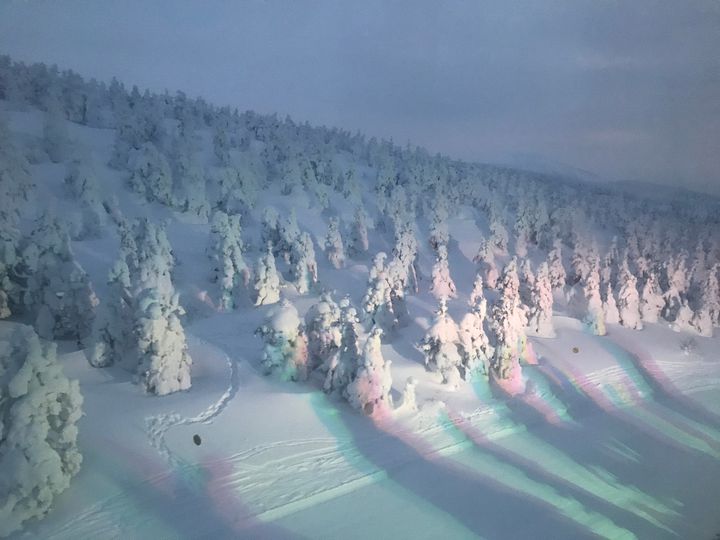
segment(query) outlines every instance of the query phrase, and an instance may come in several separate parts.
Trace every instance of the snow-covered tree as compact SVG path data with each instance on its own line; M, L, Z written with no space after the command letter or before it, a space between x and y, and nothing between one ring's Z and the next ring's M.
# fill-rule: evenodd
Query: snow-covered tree
M457 385L461 377L461 369L463 365L463 360L460 350L460 337L457 325L447 312L446 299L442 297L434 321L419 346L425 357L425 366L430 371L440 373L444 382L453 386Z
M329 362L341 345L342 332L340 308L329 292L324 292L318 302L312 305L305 316L305 325L308 343L309 360L308 358L309 371L320 367L325 372L328 368Z
M699 307L695 312L693 317L690 322L690 326L699 334L704 337L712 337L713 333L713 323L711 313L710 303L707 301L702 301Z
M400 289L402 289L403 294L411 292L417 293L419 291L416 267L417 251L417 241L413 225L408 221L397 222L395 228L395 245L393 248L393 258L394 262L390 265L394 267L394 272L396 280L395 288L395 293L400 293Z
M328 231L325 240L325 249L328 259L335 269L341 269L345 264L345 254L344 247L340 231L339 221L335 218L330 218L328 226Z
M295 241L292 247L290 257L291 273L294 284L299 294L306 294L318 281L318 272L313 241L309 233L303 231Z
M462 319L459 326L459 334L461 347L460 351L462 356L462 377L469 381L476 372L487 376L490 359L493 353L484 326L487 313L487 300L480 295L473 298L470 303L470 310Z
M432 249L437 252L440 245L443 245L447 247L449 241L448 218L448 212L446 202L441 200L435 202L432 211L429 232L429 242Z
M35 327L40 337L50 340L57 339L83 339L90 333L94 310L98 302L87 275L74 258L67 232L59 221L45 214L32 234L29 243L24 252L24 258L28 267L27 285L24 297L24 305L35 317Z
M55 344L42 344L31 328L14 325L0 329L0 468L2 475L0 482L0 537L5 537L20 529L26 520L43 517L50 509L55 497L68 488L71 479L79 471L82 459L77 442L77 423L81 416L82 397L77 381L70 381L63 373L56 356Z
M279 241L276 247L275 251L277 255L281 255L285 262L289 263L294 249L298 243L301 233L297 221L295 209L293 208L288 214L287 218L283 220L278 220L278 231Z
M437 256L436 261L432 269L432 283L430 291L437 300L453 298L457 296L455 284L450 275L449 266L447 255L447 246L440 244L437 249Z
M676 331L690 331L692 328L692 322L695 317L695 314L689 304L687 298L683 298L672 327Z
M484 285L482 275L478 272L475 276L471 293L468 302L468 306L473 307L476 303L476 302L484 297Z
M179 317L185 313L179 302L178 294L170 296L161 293L156 289L144 289L138 294L135 304L136 311L135 315L134 334L138 357L137 374L140 383L146 392L158 395L163 395L191 388L191 369L192 361L187 349L185 334Z
M643 286L641 297L641 310L642 320L648 323L657 323L665 305L665 301L655 272L650 272Z
M30 173L29 165L24 155L17 147L14 139L6 124L4 116L0 113L0 234L5 233L5 237L11 228L15 227L26 204L30 198L35 188Z
M281 303L270 312L266 321L256 332L264 339L264 347L262 364L266 374L278 376L280 379L297 381L306 380L308 376L308 345L307 338L296 309L287 299L283 299Z
M553 289L562 291L566 285L567 277L566 271L563 263L561 242L556 241L553 246L553 247L548 256L548 261L550 277Z
M526 306L530 306L532 301L531 297L535 286L535 276L532 270L532 265L529 259L524 258L519 268L520 294L521 303Z
M530 308L528 325L533 333L538 336L549 338L555 337L555 333L552 320L553 308L553 299L552 284L548 264L544 261L538 269L531 291L529 304Z
M276 268L275 261L270 243L268 245L266 253L258 259L256 270L254 274L254 290L256 294L255 306L274 304L280 300L280 277Z
M219 284L220 292L220 306L225 310L233 309L237 301L239 292L243 289L248 287L250 279L250 270L243 257L244 244L242 238L242 229L239 215L228 215L218 210L213 219L213 232L209 248L214 264L214 280Z
M592 333L596 335L602 336L606 334L605 315L600 288L600 277L597 265L591 261L582 282L584 301L585 299L585 321Z
M166 158L153 143L147 142L134 155L131 176L129 180L130 187L150 202L155 201L168 206L173 206L175 202L173 194L173 184L170 166Z
M371 325L376 325L386 330L395 327L398 322L397 317L394 312L391 297L387 269L385 263L387 256L384 252L380 252L373 258L373 265L370 270L368 282L368 288L362 302L362 309L365 321Z
M392 402L390 394L392 385L391 368L391 362L384 359L381 349L381 341L382 329L375 327L371 330L365 344L355 375L345 391L345 395L348 401L352 406L368 415L381 414L392 409Z
M145 288L153 288L168 296L174 295L174 288L172 282L172 273L175 262L173 253L163 225L151 222L148 218L139 218L129 224L123 222L120 227L121 237L121 255L128 267L133 294Z
M489 323L489 333L494 350L490 365L492 373L501 381L510 386L515 391L519 391L522 385L522 375L519 361L526 353L527 342L524 330L526 323L525 315L520 306L519 283L516 260L512 259L506 266L499 281L498 290L498 297L492 307Z
M603 297L603 310L606 324L620 324L620 314L615 297L611 284L608 282L605 286Z
M346 389L355 376L360 360L360 352L359 333L360 323L355 309L347 297L340 302L340 344L329 359L326 376L323 388L325 392L346 396Z
M356 257L361 256L367 252L369 247L368 234L368 224L367 226L368 217L361 205L355 209L353 224L352 222L350 233L350 238L348 246L348 254L352 257Z
M175 187L174 206L183 211L198 217L202 222L206 222L210 213L210 205L207 198L207 181L205 172L199 164L191 159L183 166L176 167L175 180Z
M115 363L128 365L134 354L133 325L134 317L132 299L130 292L131 287L129 270L124 260L118 260L109 272L108 279L107 295L100 304L93 326L91 334L87 342L86 354L89 362L93 367L106 367Z
M620 321L623 326L633 329L639 330L643 328L640 313L640 299L637 287L637 279L629 270L627 262L625 260L620 269L618 279L620 288L618 294L618 308L620 312Z
M262 226L261 239L264 244L269 244L273 252L276 253L281 241L279 229L279 215L277 211L274 207L268 206L263 211L261 220Z
M499 272L495 263L495 259L491 243L482 238L481 240L480 246L474 260L479 266L479 270L488 288L493 289L496 287L499 276Z

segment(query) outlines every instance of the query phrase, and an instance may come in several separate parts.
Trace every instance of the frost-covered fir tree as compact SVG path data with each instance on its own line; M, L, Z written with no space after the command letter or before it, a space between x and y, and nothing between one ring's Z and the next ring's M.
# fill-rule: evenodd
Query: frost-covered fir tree
M695 316L694 312L690 306L687 298L682 298L680 307L673 322L672 327L675 331L688 331L692 330L692 325L691 323Z
M295 241L291 249L290 260L290 269L293 282L299 294L307 294L318 281L318 272L313 241L309 233L302 231Z
M381 349L381 341L382 329L374 327L370 332L363 348L362 356L358 364L357 370L352 380L345 390L345 397L352 406L368 415L376 415L392 410L392 402L390 394L392 385L391 368L391 362L384 359Z
M694 314L690 322L690 326L700 335L704 337L713 337L713 324L711 314L710 302L704 299L703 299Z
M236 305L240 291L248 287L250 279L250 271L243 257L244 244L242 238L242 229L239 215L228 215L218 210L213 219L213 232L211 239L212 244L209 250L212 254L214 265L214 280L218 283L220 290L220 307L226 310L233 309Z
M162 294L156 289L143 289L138 295L135 302L134 338L136 342L138 358L137 374L140 383L146 392L158 395L163 395L191 388L191 369L192 361L187 349L185 334L179 317L184 314L177 294L169 296Z
M339 348L341 344L342 333L340 308L329 292L324 292L318 302L312 305L305 316L305 325L308 343L308 368L310 372L318 367L327 372L330 360Z
M448 246L449 241L449 233L447 221L448 217L448 212L446 202L441 200L435 202L432 211L429 230L429 242L432 249L437 252L440 245Z
M603 301L603 310L606 324L620 324L620 314L611 284L608 281L605 285L602 301Z
M562 291L566 285L567 277L566 271L563 263L561 242L556 240L549 254L548 259L549 272L553 290L557 290Z
M606 334L605 315L600 288L600 277L597 265L591 262L586 273L582 283L584 300L585 300L585 322L592 333L596 335L602 336Z
M461 377L461 369L463 365L463 360L460 350L460 337L457 325L447 312L446 300L442 298L432 326L428 330L424 338L418 346L425 356L425 365L427 370L442 374L442 381L453 386L457 385Z
M348 244L348 254L352 257L359 257L366 253L369 247L368 234L368 218L366 213L362 206L358 206L355 211L353 222L351 226L349 243Z
M268 206L263 211L261 219L262 230L261 231L261 239L264 245L269 245L273 252L276 253L281 241L279 229L279 215L277 211L274 207Z
M197 217L204 223L206 222L210 213L210 205L207 198L207 181L205 172L200 165L193 160L189 160L183 167L176 167L175 178L175 187L174 206L182 211Z
M129 270L124 260L118 260L109 272L107 283L107 294L100 304L93 326L91 334L87 342L86 355L90 364L94 367L106 367L115 363L127 365L135 353L133 349L133 302L130 292L131 286Z
M280 277L275 264L275 260L269 243L266 252L258 259L256 270L254 274L254 283L253 287L256 294L255 306L266 305L277 303L280 299Z
M24 303L29 312L34 315L36 332L44 339L73 339L80 340L88 336L90 332L97 299L91 286L87 275L74 258L67 232L58 220L45 214L32 234L29 245L25 247L24 258L28 268L28 274Z
M174 294L174 287L172 283L172 273L175 262L173 252L166 234L164 226L152 222L146 218L140 218L129 224L123 222L120 227L121 237L121 256L125 261L129 270L133 294L145 288L153 288L168 296Z
M531 297L535 284L535 276L532 270L532 265L529 259L523 258L519 269L520 291L520 295L521 303L526 306L531 306Z
M462 365L461 374L464 380L469 380L477 373L487 376L490 359L493 353L484 326L487 313L487 301L481 294L471 299L470 310L462 319L459 326L459 334L461 347Z
M287 299L283 299L281 303L270 312L266 321L256 332L263 338L265 344L263 354L262 364L266 374L276 376L283 380L290 380L297 381L306 380L308 376L308 347L307 338L296 309Z
M55 497L69 487L71 478L79 471L82 459L77 442L78 429L76 425L81 416L82 397L77 381L70 381L63 373L57 358L55 344L42 344L35 333L28 327L14 325L0 328L0 420L0 468L2 475L0 482L0 537L5 537L20 529L26 520L43 517L50 509Z
M652 323L657 323L665 305L665 301L655 272L650 272L642 288L641 301L641 314L643 322Z
M526 337L524 331L526 321L523 311L520 306L519 289L519 282L516 259L512 259L506 266L499 281L498 290L498 297L492 307L488 328L494 352L490 364L492 374L511 392L520 392L524 386L519 362L521 357L526 354Z
M401 288L403 293L413 292L417 293L419 289L418 277L416 269L417 251L417 241L413 225L408 221L402 221L395 224L395 245L393 248L394 272L396 279L395 293L399 293Z
M384 252L380 252L373 258L373 265L370 270L368 282L368 288L362 300L362 311L364 315L364 320L370 325L376 325L386 330L393 328L398 324L398 320L393 308L390 286L388 279L388 273L385 263L387 256Z
M153 143L147 142L134 154L132 166L132 173L129 179L129 184L132 189L150 202L156 201L167 206L173 206L175 202L173 194L173 184L170 166L166 158Z
M339 346L330 358L323 388L325 392L345 396L346 389L355 376L360 360L361 351L359 337L360 322L355 309L347 297L340 302L340 331L341 337Z
M720 285L718 281L720 274L720 263L716 263L707 272L700 289L700 303L707 307L708 314L712 325L716 327L720 326Z
M290 262L294 248L297 244L301 233L297 221L295 209L293 208L289 213L286 219L282 220L278 220L278 229L279 240L275 250L276 254L281 256L286 263Z
M330 218L328 226L328 231L325 240L325 251L328 259L335 269L341 269L345 264L345 252L340 230L339 221L335 218Z
M478 272L475 276L471 293L468 302L468 306L474 306L478 300L484 298L484 285L482 275Z
M450 275L447 251L447 247L441 243L437 249L437 256L436 261L432 269L432 282L430 291L437 300L453 298L457 296L455 284Z
M531 291L529 305L530 307L528 325L533 333L538 336L549 338L555 337L555 333L552 319L553 307L553 297L552 284L548 264L544 261L538 269Z
M618 301L618 308L620 312L620 321L623 326L633 329L639 330L643 328L640 312L640 299L637 287L637 279L630 271L626 260L624 261L620 269L618 280L619 284Z
M479 270L488 288L493 289L496 287L499 276L491 243L484 239L481 239L480 246L476 255L473 260L479 265Z

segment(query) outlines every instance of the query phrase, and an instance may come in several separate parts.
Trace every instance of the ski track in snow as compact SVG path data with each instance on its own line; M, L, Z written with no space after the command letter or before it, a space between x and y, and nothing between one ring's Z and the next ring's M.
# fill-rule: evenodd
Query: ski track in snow
M237 393L239 385L239 375L238 362L230 358L226 353L222 352L230 372L230 380L227 388L217 401L195 416L191 417L185 417L176 413L171 413L152 416L146 419L146 428L150 443L172 467L181 467L182 461L174 455L167 445L165 438L167 431L176 426L196 424L208 424L224 410ZM198 339L199 343L214 350L220 351L202 339Z
M403 466L418 457L396 460L382 468L368 462L350 438L315 438L282 440L255 446L234 454L205 462L204 466L227 465L231 473L215 480L213 488L235 493L245 504L250 503L240 520L274 521L334 499L388 478L389 471ZM167 445L166 434L173 427L195 424L209 424L223 411L236 395L239 384L238 363L222 352L230 371L230 382L220 398L196 415L188 418L175 412L146 418L146 428L150 443L173 469L150 477L143 483L158 485L164 482L171 473L192 470L196 466L177 457ZM116 519L108 520L101 516L132 516L135 504L126 494L120 493L100 501L74 517L47 537L54 539L76 538L78 531L86 530L90 535L102 534L105 538L118 538L129 532ZM527 430L530 426L513 421L490 408L482 407L470 413L461 413L456 419L456 428L492 428L484 434L489 442ZM424 427L408 430L408 434L423 440L435 440L435 444L419 454L421 459L449 457L476 446L469 438L454 441L442 440L442 434L449 428L446 423L435 421ZM608 384L627 382L627 370L618 364L587 373L579 387L599 389ZM616 405L622 408L654 400L653 392L644 392L636 386L634 398ZM407 427L392 422L392 433L383 433L374 438L380 445L385 436L403 437ZM658 367L669 367L667 374L672 378L681 365L677 362L658 362ZM699 385L683 389L683 394L689 394L713 384L708 381L698 381ZM633 449L620 447L614 450L634 460L638 459ZM611 342L637 361L641 360L618 342ZM642 386L648 387L647 376L655 373L640 373ZM202 339L197 339L201 345L218 350ZM517 398L525 400L532 396L524 395ZM281 453L292 448L292 454ZM271 455L276 451L281 452L278 456Z

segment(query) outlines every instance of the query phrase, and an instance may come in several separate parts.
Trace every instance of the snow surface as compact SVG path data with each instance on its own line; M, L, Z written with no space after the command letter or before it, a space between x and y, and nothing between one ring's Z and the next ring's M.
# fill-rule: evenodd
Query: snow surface
M431 323L436 303L427 289L434 254L419 234L420 263L425 275L420 294L407 298L411 321L398 338L382 345L383 357L392 362L393 394L397 404L408 377L416 378L417 411L402 407L393 414L369 418L321 392L319 384L284 382L261 375L262 340L252 335L273 306L219 312L208 298L210 264L204 254L209 225L196 223L157 204L147 203L124 187L121 174L98 165L101 191L115 193L126 217L152 215L155 220L168 219L168 235L178 262L174 281L188 315L185 325L192 365L192 389L161 398L145 395L121 367L94 369L72 343L61 344L61 361L66 376L80 381L85 413L78 426L83 467L44 520L31 522L13 538L77 539L82 538L556 538L709 538L720 530L717 508L720 481L720 338L694 337L697 347L688 355L680 349L689 334L671 331L666 324L648 324L641 333L610 324L606 337L590 335L579 320L559 315L554 318L556 339L530 338L539 363L523 367L527 391L510 399L481 380L451 389L424 370L422 353L415 348ZM448 224L452 240L448 258L459 299L449 303L449 313L458 322L473 284L479 227L469 209L458 209ZM351 261L340 271L318 255L320 282L360 305L372 257ZM117 254L117 237L108 235L72 244L74 251L102 298L106 275ZM43 186L46 202L62 212L70 203L62 190L65 166L46 164L32 167L34 179ZM95 154L98 164L107 163L112 145L112 131L71 125L71 136ZM321 245L327 223L301 194L292 198L300 225ZM36 112L8 112L13 131L38 136L42 124ZM258 203L288 210L288 198L265 191ZM285 290L302 316L317 297L300 296ZM385 239L371 230L370 253L391 250ZM332 203L346 222L352 222L353 206L339 198ZM259 232L253 223L243 230L248 239L258 239ZM252 260L263 250L256 241Z

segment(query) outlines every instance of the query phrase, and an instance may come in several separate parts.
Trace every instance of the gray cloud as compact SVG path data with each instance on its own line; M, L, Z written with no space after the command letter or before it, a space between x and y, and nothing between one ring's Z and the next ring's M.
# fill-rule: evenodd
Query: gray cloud
M555 0L345 1L142 1L70 0L4 3L0 8L0 49L21 60L53 62L105 80L115 75L127 82L158 89L181 89L216 102L266 112L290 113L298 119L344 127L424 145L431 150L469 159L509 161L517 154L527 154L593 171L613 179L638 179L720 192L720 9L716 1L606 0Z

